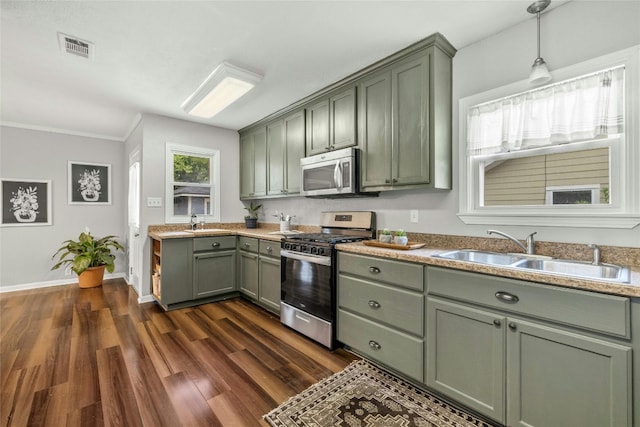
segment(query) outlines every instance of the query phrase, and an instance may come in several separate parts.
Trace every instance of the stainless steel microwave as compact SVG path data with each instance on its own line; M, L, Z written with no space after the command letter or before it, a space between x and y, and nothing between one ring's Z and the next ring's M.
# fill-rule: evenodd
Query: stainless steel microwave
M379 193L360 193L358 186L358 167L359 161L358 154L358 150L354 148L346 148L304 158L300 160L301 170L301 195L308 196L331 197L364 195L371 196L377 195Z

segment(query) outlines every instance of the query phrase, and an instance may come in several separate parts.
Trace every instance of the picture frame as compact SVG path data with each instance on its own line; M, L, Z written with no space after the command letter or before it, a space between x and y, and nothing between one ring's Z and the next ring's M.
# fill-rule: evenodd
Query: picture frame
M4 227L21 226L48 226L52 225L52 180L22 179L14 179L2 178L0 184L0 189L1 197L0 201L1 221L0 226Z
M111 205L111 164L90 163L75 161L68 161L68 204L73 205Z

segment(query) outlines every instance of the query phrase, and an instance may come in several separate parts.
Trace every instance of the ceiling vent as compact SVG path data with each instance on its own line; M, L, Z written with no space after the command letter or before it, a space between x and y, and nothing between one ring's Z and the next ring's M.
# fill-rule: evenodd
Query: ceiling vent
M58 33L59 42L60 48L62 52L70 54L88 59L93 59L94 49L94 44L88 41L82 40L76 37L68 35L62 33Z

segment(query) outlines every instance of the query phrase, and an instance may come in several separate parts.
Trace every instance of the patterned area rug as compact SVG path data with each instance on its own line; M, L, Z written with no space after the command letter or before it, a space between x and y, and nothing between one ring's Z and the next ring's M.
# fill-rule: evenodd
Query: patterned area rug
M328 427L333 426L362 427L491 427L490 425L449 405L437 398L372 365L365 361L361 360L352 363L344 370L321 381L298 395L294 396L264 417L273 427Z

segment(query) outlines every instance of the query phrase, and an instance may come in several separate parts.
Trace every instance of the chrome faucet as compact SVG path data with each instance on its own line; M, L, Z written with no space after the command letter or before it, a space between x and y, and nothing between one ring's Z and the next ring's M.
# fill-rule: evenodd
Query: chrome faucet
M487 234L491 235L492 234L497 234L506 238L512 241L520 247L521 247L523 251L527 254L531 255L535 254L535 246L534 235L538 233L534 232L529 234L526 239L526 246L519 241L519 240L512 236L500 231L496 230L487 230Z
M191 215L190 224L191 230L196 230L197 224L197 215L193 214Z
M599 265L600 263L600 249L598 245L594 244L588 244L588 247L593 249L593 259L592 264L595 265Z

